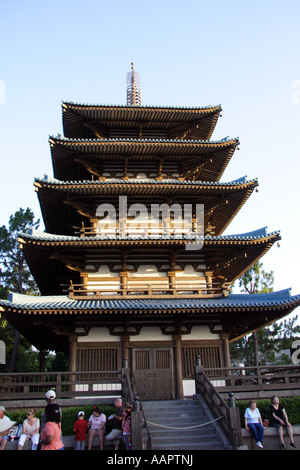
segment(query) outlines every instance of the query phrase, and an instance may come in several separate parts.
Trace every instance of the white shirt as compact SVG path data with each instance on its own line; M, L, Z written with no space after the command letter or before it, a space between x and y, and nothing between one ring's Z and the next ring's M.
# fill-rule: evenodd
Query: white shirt
M261 416L259 411L256 407L253 411L250 407L248 407L245 412L244 417L247 418L247 422L250 423L259 423L260 421L260 419L259 419Z

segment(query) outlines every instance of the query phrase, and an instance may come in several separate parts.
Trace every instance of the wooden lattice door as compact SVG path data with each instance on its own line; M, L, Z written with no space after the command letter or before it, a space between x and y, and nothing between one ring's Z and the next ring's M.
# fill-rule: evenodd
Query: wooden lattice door
M132 357L133 373L136 382L138 393L141 399L146 400L153 400L174 399L173 362L171 348L134 348L132 352Z

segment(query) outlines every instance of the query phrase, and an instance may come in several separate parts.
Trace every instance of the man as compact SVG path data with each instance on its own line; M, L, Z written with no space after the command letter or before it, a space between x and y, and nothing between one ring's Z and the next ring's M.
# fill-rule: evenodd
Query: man
M9 438L7 434L10 429L14 426L16 422L15 421L11 421L5 414L5 408L4 406L0 406L0 450L4 450L8 441Z
M106 436L106 440L109 441L113 441L113 442L115 446L115 450L118 450L120 441L120 437L122 436L122 425L123 411L122 400L123 399L119 398L115 400L114 404L116 408L116 410L115 414L110 416L108 419L113 419L113 428L111 432Z

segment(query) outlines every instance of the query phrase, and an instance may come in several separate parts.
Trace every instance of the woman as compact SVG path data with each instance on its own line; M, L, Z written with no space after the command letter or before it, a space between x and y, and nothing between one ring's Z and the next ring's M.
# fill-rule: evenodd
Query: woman
M271 421L272 425L278 429L278 433L282 449L286 448L283 437L283 426L286 429L290 438L290 446L297 448L294 442L293 433L292 427L288 420L287 414L284 408L280 403L278 397L274 396L271 399L271 404L270 408L271 416Z
M250 406L246 410L244 415L245 421L245 426L246 430L251 432L254 438L255 438L256 444L259 448L263 448L262 441L263 441L264 429L261 416L256 404L256 401L250 400L248 405Z
M105 429L106 421L106 417L97 406L94 406L93 409L92 414L89 419L88 424L89 428L88 437L88 450L91 450L94 436L98 436L100 450L103 450L104 438Z
M63 450L64 446L61 437L61 423L60 410L58 405L54 403L47 405L45 409L46 418L46 422L44 427L41 433L41 450Z
M36 450L39 440L39 436L40 420L34 416L36 415L36 409L31 409L27 414L27 419L24 420L22 429L22 433L19 439L18 444L18 450L22 450L25 442L29 439L31 439L32 443L32 450Z

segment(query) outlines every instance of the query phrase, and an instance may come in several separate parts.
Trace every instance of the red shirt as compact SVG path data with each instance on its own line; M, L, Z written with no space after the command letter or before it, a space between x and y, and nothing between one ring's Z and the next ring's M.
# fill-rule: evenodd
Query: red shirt
M78 419L75 423L73 429L75 432L76 430L75 440L78 441L85 441L86 437L86 433L88 428L88 422L84 419Z

